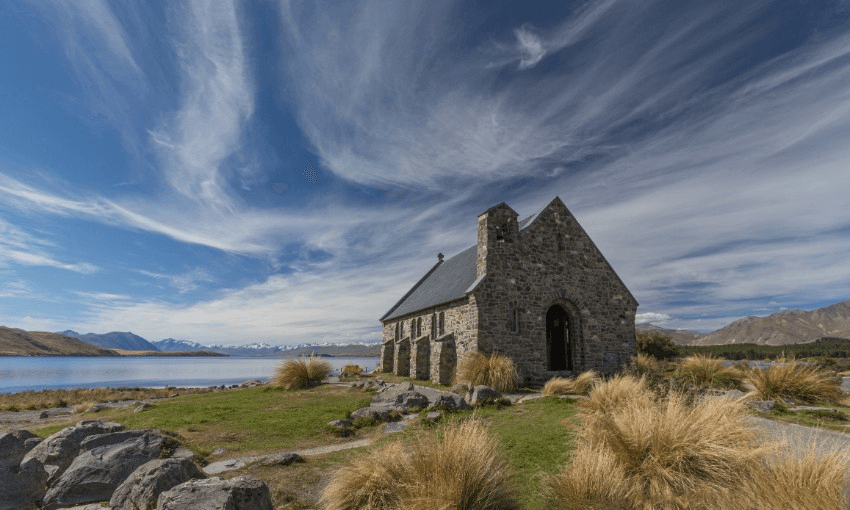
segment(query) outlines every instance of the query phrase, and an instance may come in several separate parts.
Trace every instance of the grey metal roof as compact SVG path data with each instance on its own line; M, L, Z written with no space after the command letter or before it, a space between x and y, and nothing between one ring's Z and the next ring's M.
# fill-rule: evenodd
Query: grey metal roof
M469 248L435 266L392 308L379 320L383 321L390 320L411 313L462 298L471 291L477 281L476 274L477 244ZM529 226L538 215L535 214L519 222L519 229L523 230Z
M399 317L419 310L455 300L464 297L471 284L476 281L476 270L477 246L473 246L440 263L428 274L380 320L384 321Z

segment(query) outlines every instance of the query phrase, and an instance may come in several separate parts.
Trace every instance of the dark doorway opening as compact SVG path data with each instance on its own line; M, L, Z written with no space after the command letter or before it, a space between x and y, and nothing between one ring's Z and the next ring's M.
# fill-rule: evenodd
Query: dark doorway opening
M573 370L569 333L569 323L566 311L560 305L553 305L548 311L546 317L547 350L548 354L548 369L551 371L558 371Z

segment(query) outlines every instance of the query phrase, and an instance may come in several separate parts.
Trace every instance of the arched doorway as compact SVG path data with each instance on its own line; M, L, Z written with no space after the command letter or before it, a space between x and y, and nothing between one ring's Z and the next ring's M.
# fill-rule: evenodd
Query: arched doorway
M569 371L573 370L572 354L570 346L569 327L569 322L567 312L559 305L554 305L549 308L546 317L546 330L548 365L548 370L553 371Z

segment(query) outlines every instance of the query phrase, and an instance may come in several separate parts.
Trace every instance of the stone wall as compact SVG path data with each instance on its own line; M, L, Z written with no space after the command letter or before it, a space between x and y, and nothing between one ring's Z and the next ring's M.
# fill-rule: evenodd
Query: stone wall
M487 276L473 292L480 315L478 349L484 353L497 352L510 356L516 363L521 376L528 383L541 384L554 375L569 375L592 368L605 374L615 371L635 353L634 321L637 303L594 244L560 200L555 199L537 216L526 230L503 233L498 240L494 238L495 225L514 225L512 211L506 206L498 206L479 216L479 239L489 244L479 247L479 267L483 266ZM546 315L551 306L558 304L567 312L574 371L548 371L548 364ZM519 319L519 331L514 333L514 309Z

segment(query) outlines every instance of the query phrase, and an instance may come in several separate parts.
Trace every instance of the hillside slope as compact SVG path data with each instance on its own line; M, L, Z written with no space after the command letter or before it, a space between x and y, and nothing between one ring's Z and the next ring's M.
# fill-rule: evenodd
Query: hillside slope
M0 326L0 356L117 356L115 352L88 343L72 337L50 332L31 332Z
M691 345L711 345L749 343L764 345L782 345L812 342L822 337L850 338L850 300L811 311L789 310L776 313L766 317L749 317L741 319L711 333L699 336L691 342Z
M59 334L76 338L85 342L108 349L119 349L131 351L156 351L159 349L150 342L143 338L130 332L111 332L103 334L99 334L91 333L81 334L71 330L66 330L58 333Z

